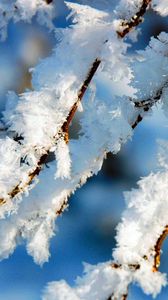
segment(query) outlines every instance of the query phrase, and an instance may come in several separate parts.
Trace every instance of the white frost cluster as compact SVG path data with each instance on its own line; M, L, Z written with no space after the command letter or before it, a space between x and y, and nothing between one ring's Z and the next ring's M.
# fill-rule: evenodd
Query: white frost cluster
M76 287L72 288L64 281L57 282L53 282L49 283L45 291L44 290L43 300L95 300L93 299L100 300L107 300L112 294L120 300L123 295L127 294L127 287L131 280L131 275L126 270L113 269L110 262L106 263L98 264L97 266L85 265L85 269L84 272L85 274L83 278L77 278Z
M155 295L160 292L161 286L166 284L165 275L162 275L162 280L159 272L153 272L154 261L155 250L154 246L156 245L158 239L162 234L167 224L167 216L165 212L168 208L167 186L168 184L168 173L167 170L159 172L155 174L151 174L139 182L139 189L133 190L130 192L125 193L125 196L128 208L123 215L122 222L118 227L117 236L117 249L114 251L113 256L116 261L122 264L140 264L140 269L136 273L136 279L147 294L151 293ZM154 273L156 278L158 275L158 280L152 281L146 279L151 276ZM148 276L149 271L152 274Z
M138 90L137 95L138 100L146 100L156 96L157 92L162 91L162 101L164 101L163 98L167 86L168 78L168 33L161 32L157 38L152 37L149 43L145 50L138 51L137 59L133 63L133 69L134 75L136 79L133 83L134 87ZM165 101L166 103L166 98Z
M168 33L162 33L156 38L152 38L147 48L130 57L127 52L129 45L124 39L119 38L117 31L122 29L120 19L128 20L137 13L143 2L142 0L121 0L117 6L115 13L108 12L99 2L91 1L94 5L90 6L87 0L79 4L66 2L73 24L66 29L56 30L56 35L60 41L53 51L51 56L43 60L32 71L32 80L33 90L26 92L19 96L12 92L8 93L8 101L2 118L3 126L8 130L0 136L0 152L1 156L0 169L0 259L7 258L14 250L16 246L24 241L29 254L33 256L35 262L41 265L49 259L49 242L55 231L55 219L67 205L68 197L91 176L100 170L104 159L108 152L117 153L120 149L122 144L132 137L133 129L137 124L138 120L146 115L153 104L159 100L163 102L163 108L167 107L168 57ZM125 194L127 207L117 233L117 247L112 255L118 266L116 268L109 262L94 267L86 266L84 279L78 279L76 288L69 287L64 281L49 284L44 296L44 300L65 300L78 299L85 300L90 299L105 300L112 295L118 299L127 294L128 285L132 282L138 283L147 294L151 294L155 296L166 283L165 275L152 271L154 260L155 251L154 247L168 222L165 213L168 207L167 187L168 183L167 156L162 154L159 159L163 169L155 174L151 174L139 182L139 188ZM0 10L5 11L0 18L0 22L2 30L11 18L15 20L21 19L29 21L36 14L42 17L43 23L50 25L55 12L55 1L48 5L44 0L29 1L1 1ZM63 127L74 104L80 100L81 87L87 88L87 92L82 100L83 111L80 120L80 129L78 138L69 140L68 145L64 139ZM87 80L94 63L98 60L102 61L89 87L87 87ZM45 154L55 156L56 161L47 162L48 169L40 163ZM158 12L162 4L166 15L166 5L161 1L154 1L154 7ZM40 175L30 181L33 171ZM4 14L4 24L1 20Z

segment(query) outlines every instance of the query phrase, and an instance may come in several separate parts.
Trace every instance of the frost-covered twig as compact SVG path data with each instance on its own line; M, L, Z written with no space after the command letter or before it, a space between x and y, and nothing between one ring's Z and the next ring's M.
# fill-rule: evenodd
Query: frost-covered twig
M71 123L78 108L80 102L81 102L84 95L88 88L90 83L98 68L101 62L101 60L97 58L92 65L92 66L87 76L78 93L77 101L74 104L71 110L70 111L68 116L62 127L62 130L65 135L65 140L67 144L69 140L69 127Z
M168 87L168 83L166 80L165 82L162 87L161 87L157 90L153 96L146 99L141 100L139 101L130 99L130 101L133 101L136 108L141 109L142 109L142 111L140 115L139 113L135 120L131 125L133 130L143 119L143 115L142 112L145 113L149 111L161 98L165 89L166 88Z
M140 8L138 12L133 16L132 16L130 20L126 20L122 21L122 27L124 27L125 28L120 31L117 31L118 35L122 38L126 36L133 28L137 26L142 22L142 18L146 12L147 9L149 5L152 1L153 0L142 0L142 3Z

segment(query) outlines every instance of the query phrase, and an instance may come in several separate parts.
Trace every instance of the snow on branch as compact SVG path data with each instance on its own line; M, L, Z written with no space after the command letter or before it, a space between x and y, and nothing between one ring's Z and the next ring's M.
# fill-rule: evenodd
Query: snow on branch
M162 1L136 0L121 0L116 9L115 15L86 5L70 3L65 3L71 11L70 15L74 23L68 28L60 30L61 38L51 56L42 61L32 72L33 91L28 91L19 96L12 92L9 93L6 108L3 114L2 122L7 131L0 141L0 152L1 156L0 167L0 240L0 259L7 258L21 242L26 241L27 252L32 255L36 263L42 264L49 259L49 241L54 234L56 217L61 214L68 204L68 197L91 176L99 171L108 152L117 153L120 149L122 144L132 137L133 130L144 117L158 101L163 101L163 109L168 110L167 102L168 88L168 33L162 33L156 38L152 38L147 48L139 52L136 57L130 58L127 53L129 45L125 38L130 31L140 23L150 3L159 12ZM43 298L51 300L74 299L88 300L126 299L129 285L134 282L140 285L145 293L156 295L166 283L165 276L158 271L162 243L167 234L167 219L164 213L167 209L168 202L166 189L167 185L168 173L163 156L161 160L165 169L144 179L139 182L139 189L126 193L127 207L121 223L118 228L117 241L118 246L113 253L114 262L109 262L92 267L86 266L86 274L84 278L78 279L76 288L69 287L65 282L50 284ZM74 140L69 137L69 128L80 103L83 107L83 112L80 121L80 130L78 139ZM30 18L44 7L48 10L53 9L54 1L42 1L28 2L19 0L12 2L34 4L33 14ZM95 88L107 81L113 88L105 97ZM47 160L51 153L55 153L56 159L48 164ZM123 88L119 91L114 89L118 83ZM49 168L45 168L46 162Z
M58 120L58 125L55 124L55 133L53 129L51 134L48 129L50 128L46 129L46 121L41 121L41 126L38 126L37 132L39 132L38 136L40 137L44 136L44 131L48 130L47 131L47 135L51 135L47 138L45 133L45 142L40 142L38 145L37 134L35 137L33 133L35 128L38 124L31 121L35 118L33 118L26 120L30 113L25 114L24 108L25 106L25 112L30 106L30 100L37 103L38 108L36 107L35 112L36 114L38 109L38 115L40 110L38 97L48 98L48 103L50 103L52 98L51 91L48 87L44 89L40 92L33 92L25 93L20 99L16 105L15 111L10 111L11 117L8 112L8 111L4 113L6 123L10 130L16 132L15 136L14 141L21 141L21 144L32 144L33 148L23 149L24 156L28 157L28 155L31 151L33 157L28 164L32 166L32 171L26 164L26 170L22 169L25 171L21 178L19 173L18 176L18 180L14 180L18 182L11 191L7 191L6 199L13 198L18 195L22 194L28 187L41 170L51 149L56 142L60 137L65 136L66 143L68 140L68 128L73 118L79 103L82 99L89 85L99 66L101 62L100 58L95 58L94 62L92 64L91 62L95 55L96 56L96 52L101 55L99 48L101 49L103 42L109 40L105 37L111 34L108 32L113 29L114 25L110 26L111 25L103 20L108 16L104 13L99 13L95 10L92 9L92 13L90 10L90 17L94 15L95 23L96 21L96 17L98 22L97 26L97 30L101 30L101 34L99 39L97 42L95 52L90 51L89 55L92 58L85 64L84 69L87 75L83 75L83 83L81 83L81 86L77 92L77 89L80 84L79 80L81 76L80 74L77 78L77 73L73 75L75 77L70 79L70 86L65 86L65 82L64 78L58 78L58 90L53 92L56 93L56 96L62 106L64 101L60 98L64 97L73 98L69 101L71 106L64 105L64 111L65 117L62 110L62 117L61 114L61 110L59 107L59 113L55 112L53 117L60 115L63 119ZM64 58L60 52L65 47L66 39L64 35L64 39L59 48L56 52L56 59L59 60L59 64L64 66L65 64ZM23 125L22 127L22 131L20 131L20 125L18 129L18 116L22 123L26 123L25 130L27 131L23 133ZM139 9L141 13L137 13L138 17L142 16L142 13L145 13L146 9L141 8L145 6L143 1ZM88 8L80 5L81 10L79 15L85 13L87 14ZM90 27L90 36L92 36L94 31L92 33L92 19L90 19L90 23L87 23L88 30ZM66 95L64 91L65 87L67 92L72 90L72 85L76 85L76 88L73 87L74 91ZM79 33L89 40L89 36L85 36L86 28ZM84 46L81 50L81 59L83 55L87 56L83 53L85 48ZM0 202L4 203L6 202L5 197L1 197ZM47 79L44 83L44 78L40 86L47 85ZM123 38L128 32L125 31L125 26L124 24L123 33ZM74 4L70 7L79 10ZM69 38L69 31L71 32L73 30L68 30L67 34L67 38ZM86 71L88 67L91 63L90 71ZM32 140L32 136L36 139L31 142L29 138ZM80 20L82 18L78 16L76 20ZM34 82L38 88L39 83ZM45 111L47 103L45 98ZM139 23L135 23L131 27L135 26ZM58 71L62 72L64 70L59 70L61 68L59 67ZM73 67L73 69L77 62L75 61ZM83 18L82 21L85 25L85 21ZM49 59L49 66L51 62L51 59ZM74 37L76 34L75 29L74 31ZM77 34L79 30L77 25ZM116 42L117 44L117 37L115 37ZM42 114L44 114L44 106L43 110ZM60 122L64 123L60 126ZM19 159L23 161L23 157ZM32 159L35 164L33 166ZM13 180L11 186L14 185ZM77 101L72 99L77 98ZM78 26L81 27L82 23ZM48 67L47 63L44 64ZM14 98L12 94L12 100ZM80 55L78 53L77 57ZM55 59L55 56L52 58ZM113 35L115 36L115 32ZM79 50L77 47L77 51ZM37 81L39 80L37 77ZM74 103L73 105L70 103ZM34 154L33 152L37 152ZM33 99L36 98L37 100ZM15 168L16 171L16 165Z

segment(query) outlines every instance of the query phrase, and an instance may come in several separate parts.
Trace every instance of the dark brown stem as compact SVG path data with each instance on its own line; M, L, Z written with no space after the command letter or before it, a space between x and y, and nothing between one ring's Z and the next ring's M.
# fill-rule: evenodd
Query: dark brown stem
M46 3L49 4L53 2L53 0L45 0Z
M167 225L161 235L158 239L154 248L155 250L154 262L153 269L154 272L158 271L158 267L159 269L161 258L160 260L161 254L161 249L164 241L168 235L168 225Z
M84 95L87 90L90 83L98 68L101 62L100 59L97 58L93 63L91 68L87 76L80 89L78 93L77 101L74 104L70 112L65 123L63 124L62 129L62 130L65 134L65 140L68 144L69 138L69 126L74 117L75 114L79 104L82 100Z
M135 129L139 123L143 120L143 118L139 113L136 119L132 125L131 124L132 129Z

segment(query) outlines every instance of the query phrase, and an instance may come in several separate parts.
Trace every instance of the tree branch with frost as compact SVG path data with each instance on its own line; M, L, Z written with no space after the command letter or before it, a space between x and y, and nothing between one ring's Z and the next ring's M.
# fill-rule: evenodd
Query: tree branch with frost
M115 299L119 300L127 298L129 286L133 283L138 284L146 294L155 296L160 292L161 288L167 284L167 282L165 274L160 273L158 269L160 262L161 249L163 242L168 235L167 218L165 211L167 211L168 205L167 187L168 183L168 170L159 170L156 174L151 174L147 177L142 179L138 182L138 188L126 193L125 196L127 207L122 217L122 221L119 225L117 231L117 246L113 253L113 258L115 262L110 262L99 264L95 266L86 265L83 278L78 278L75 287L70 287L63 281L49 283L44 293L43 300L53 299L54 300L71 299L80 300L95 299L100 300Z
M64 38L51 57L42 62L34 71L33 78L33 85L37 90L23 94L20 98L13 94L9 95L8 108L4 113L4 122L9 128L8 134L14 131L15 137L2 139L0 153L3 158L0 169L2 198L1 215L0 237L1 241L0 250L0 258L6 258L22 240L27 240L27 250L34 258L35 262L42 264L49 259L49 239L53 236L55 219L67 206L68 197L73 192L91 176L99 171L106 153L110 151L116 153L120 150L121 144L131 137L132 131L150 109L167 91L167 78L165 74L167 62L167 34L161 34L158 38L151 41L149 47L143 53L143 60L138 63L138 73L134 65L130 68L131 63L125 60L127 46L120 37L125 37L129 31L140 23L142 17L151 1L125 1L129 6L136 5L130 11L129 21L123 21L123 34L121 29L122 21L111 22L111 17L107 14L85 6L70 4L71 9L77 10L79 18L74 26L63 31ZM163 199L159 199L161 193L160 186L167 188L167 172L154 175L139 183L139 190L130 192L128 198L129 205L125 213L117 235L118 246L113 254L115 263L100 264L94 268L87 267L87 274L85 279L78 280L78 286L72 290L65 282L57 284L50 284L44 299L71 299L75 300L82 299L108 299L109 295L116 299L127 298L128 286L133 282L138 283L146 293L157 294L165 283L165 276L159 273L157 269L160 259L160 252L162 243L167 234L167 219L163 214L167 208L167 195L164 188ZM117 80L123 82L123 77L131 77L132 71L136 79L147 60L148 70L154 69L158 74L157 78L151 76L154 83L147 92L147 96L137 95L136 99L127 95L123 98L113 96L113 101L96 96L94 90L90 87L92 79L101 80L103 75L107 77L117 73ZM84 110L81 120L81 131L78 141L69 139L69 126L75 115L77 109L86 92L91 94L83 104ZM25 200L18 199L12 203L12 199L24 193L38 175L41 183ZM55 173L55 162L50 162L50 168L42 170L50 151L55 151L57 159L57 170ZM69 50L72 54L70 59L65 55ZM143 89L136 86L137 90L143 93ZM125 6L122 14L128 14ZM46 193L44 183L49 185ZM9 183L12 174L15 179ZM63 166L68 163L68 168ZM8 217L4 218L7 211ZM127 19L123 15L122 20ZM6 168L4 173L4 164Z
M67 118L62 126L58 131L52 138L52 141L50 146L46 150L43 146L42 154L40 158L38 158L36 167L33 166L33 171L29 171L26 182L22 182L21 178L18 184L16 184L14 188L9 192L8 193L8 197L13 198L18 195L24 192L25 189L32 183L36 176L38 176L41 171L50 151L50 150L57 141L62 135L62 133L65 138L65 141L68 142L68 128L74 116L77 109L79 103L82 99L84 95L87 90L89 85L99 66L101 62L100 58L96 58L92 64L92 66L87 74L86 78L80 88L77 94L78 94L77 99L74 103L69 112ZM142 3L137 14L137 20L142 17L142 16L144 12L145 14L147 6L144 10L144 6L146 2L142 1ZM135 26L139 24L138 22L132 23L129 20L127 24L131 23L130 30L129 31L125 31L125 23L124 26L122 36L123 37ZM20 134L16 134L15 142L19 140L19 142L23 139L25 139L20 136ZM2 204L6 203L5 199L1 197L0 202ZM34 148L38 148L35 145ZM20 159L23 160L22 156Z
M167 171L163 173L158 172L158 174L149 176L146 180L140 182L140 188L139 193L133 192L129 193L129 197L128 210L125 212L122 226L119 228L118 237L119 246L114 253L114 259L118 262L112 264L112 272L109 271L110 262L100 268L97 266L93 267L86 275L83 279L79 280L76 288L72 289L73 296L71 294L71 290L69 290L67 299L71 299L71 297L77 297L76 299L100 299L108 299L109 295L112 295L112 299L121 299L121 297L125 297L129 286L132 282L136 282L141 286L145 293L155 295L159 293L162 286L166 285L165 275L160 273L158 269L162 244L167 235L167 218L165 214L167 210L167 189L168 183ZM158 83L163 87L153 92L153 96L144 101L143 97L140 101L135 100L136 106L149 109L149 102L156 103L165 94L165 99L167 94L167 78L161 77L161 82ZM65 288L64 297L67 290L66 284L62 283L62 287L57 283L51 283L44 297L45 300L52 299L62 299L56 291L61 287L62 292ZM156 47L153 54L155 56L155 51L163 52L166 60L165 51L167 54L167 42L161 51L156 42ZM159 43L166 39L162 34L157 41ZM107 292L102 287L102 291L99 290L99 285L106 286ZM148 61L151 48L147 48L147 53ZM116 280L116 270L119 277ZM127 277L124 276L126 271ZM105 283L103 280L105 276ZM114 282L115 286L111 284Z
M136 129L135 128L143 119L143 113L145 113L149 111L157 102L161 100L164 90L168 87L168 83L166 80L162 87L159 88L152 97L138 101L134 99L130 99L130 101L133 101L135 106L135 108L142 109L142 113L138 115L136 119L132 125L132 129Z

